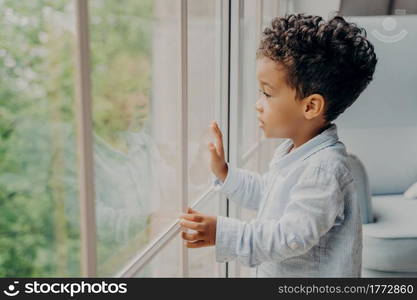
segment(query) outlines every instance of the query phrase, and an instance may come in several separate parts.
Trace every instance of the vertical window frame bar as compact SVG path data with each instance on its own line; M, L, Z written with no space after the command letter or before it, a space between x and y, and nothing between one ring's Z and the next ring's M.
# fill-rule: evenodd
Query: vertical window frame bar
M179 85L179 94L180 104L179 111L180 127L179 131L180 135L180 146L179 144L180 152L180 175L179 173L180 182L179 199L181 199L181 210L185 213L189 204L188 189L188 108L188 31L188 0L179 0L180 10L179 26L180 42L180 54ZM185 242L181 238L181 255L182 277L189 277L188 251Z
M229 117L229 129L228 133L229 137L229 151L228 160L231 165L236 167L240 165L240 153L238 145L239 141L239 130L242 116L241 115L241 101L239 101L241 94L241 72L242 70L240 61L241 57L241 47L242 43L241 28L241 20L243 16L243 0L231 0L230 13L230 76L230 82ZM235 261L228 263L228 277L238 277L240 273L239 263L235 259ZM230 205L230 201L228 198L228 217L239 218L240 214L240 207Z
M81 261L81 275L84 277L95 277L97 270L97 251L95 207L94 174L93 140L92 137L92 108L91 85L91 72L89 39L88 4L87 0L76 0L75 4L76 24L76 72L77 76L76 81L76 103L75 108L76 112L77 134L78 170L79 178L79 203L80 209Z
M216 8L216 16L220 16L220 22L216 33L220 38L220 48L218 46L220 62L220 69L215 73L220 75L218 80L220 89L218 104L216 108L216 117L218 120L223 133L223 142L225 154L225 159L228 160L229 152L229 100L230 102L229 91L230 80L229 76L230 34L229 32L230 28L230 0L219 0L219 3ZM217 196L219 203L219 215L227 216L228 212L228 205L227 203L228 199L221 194L219 192ZM224 263L218 263L218 274L222 277L228 277L228 262Z

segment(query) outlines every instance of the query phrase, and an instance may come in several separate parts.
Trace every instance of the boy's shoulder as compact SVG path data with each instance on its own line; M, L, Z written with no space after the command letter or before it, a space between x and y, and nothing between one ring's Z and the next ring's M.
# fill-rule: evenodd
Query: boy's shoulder
M349 156L346 150L345 146L342 142L338 141L337 143L331 146L321 149L305 159L303 161L301 164L301 169L318 169L322 170L326 173L335 175L337 180L342 184L347 182L353 180L351 167L349 161Z

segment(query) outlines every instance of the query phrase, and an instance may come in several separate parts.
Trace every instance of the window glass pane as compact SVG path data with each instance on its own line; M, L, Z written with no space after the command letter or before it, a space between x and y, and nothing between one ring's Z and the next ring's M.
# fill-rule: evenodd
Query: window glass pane
M241 55L240 72L241 76L240 89L241 104L241 112L238 117L241 117L239 129L239 152L240 157L246 153L257 141L257 130L261 130L258 127L257 114L255 107L257 92L256 69L257 29L257 19L256 21L257 8L256 1L250 0L245 0L243 3L243 18L241 21L241 48L240 46Z
M52 0L50 1L0 1L0 192L0 277L23 277L38 276L43 277L80 276L78 183L75 151L76 147L74 111L74 7L72 1Z
M182 265L180 260L182 252L181 251L182 239L179 234L165 246L141 269L142 270L133 277L137 278L141 278L146 277L146 278L177 277L182 277Z
M224 264L220 264L216 262L215 257L215 249L214 245L209 247L195 248L188 248L189 266L189 273L190 277L221 277L220 270L221 266L225 267ZM219 216L219 198L218 194L211 199L207 199L199 208L196 208L196 210L206 215L215 216ZM222 199L224 202L225 200L223 197Z
M179 162L178 127L179 83L178 79L179 65L179 7L177 1L159 0L130 0L121 2L109 0L90 0L90 33L91 37L94 135L94 154L96 182L96 210L98 241L98 275L103 276L111 276L126 262L179 217L181 200L177 197L180 184L177 174Z
M191 203L199 198L203 193L207 191L211 184L211 171L209 165L210 154L207 145L210 140L213 140L211 132L209 127L211 120L218 119L218 108L220 104L221 88L220 76L221 66L221 31L220 0L211 1L201 0L188 1L188 67L189 131L189 199Z

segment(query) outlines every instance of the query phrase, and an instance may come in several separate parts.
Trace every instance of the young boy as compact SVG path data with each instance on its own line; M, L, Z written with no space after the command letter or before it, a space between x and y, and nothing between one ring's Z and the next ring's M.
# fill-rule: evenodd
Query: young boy
M232 166L225 162L222 141L222 133L214 121L212 127L216 137L216 145L209 144L211 155L211 168L216 177L214 184L216 189L243 207L257 211L257 219L247 222L221 216L215 217L204 215L191 209L182 215L181 226L197 231L193 233L181 233L189 248L215 245L216 260L220 263L236 259L245 266L256 267L256 277L361 277L362 231L359 204L356 199L351 171L347 161L347 154L344 144L338 140L337 128L333 121L356 100L372 79L377 60L372 44L368 41L364 30L338 16L325 22L321 17L293 14L273 19L270 27L265 29L257 54L257 77L261 93L255 105L258 114L259 124L267 138L286 138L276 149L267 173L262 175Z

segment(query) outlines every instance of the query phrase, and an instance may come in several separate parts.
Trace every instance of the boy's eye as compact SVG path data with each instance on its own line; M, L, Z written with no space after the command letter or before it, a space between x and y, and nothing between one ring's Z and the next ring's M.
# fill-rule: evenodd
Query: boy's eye
M269 98L272 96L259 89L259 92L263 94L264 96L265 94L265 97Z

